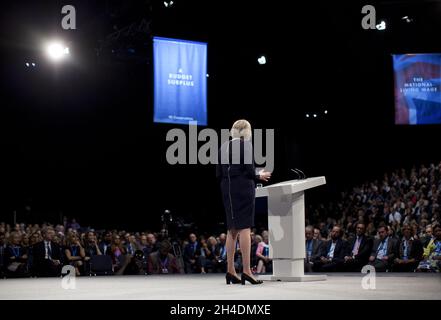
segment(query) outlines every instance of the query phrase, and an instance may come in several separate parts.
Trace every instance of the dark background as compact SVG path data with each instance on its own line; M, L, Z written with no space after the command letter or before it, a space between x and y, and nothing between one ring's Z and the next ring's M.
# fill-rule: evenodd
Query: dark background
M152 36L163 36L208 42L208 125L213 129L230 128L235 119L247 118L255 128L274 128L276 133L275 169L272 182L295 178L288 169L292 167L302 168L308 176L325 175L328 184L308 193L307 202L314 203L335 199L338 192L356 183L381 177L384 171L441 160L439 141L440 126L394 126L393 74L391 53L440 53L441 1L338 1L297 1L291 4L279 1L230 1L176 0L172 8L165 8L162 1L3 1L0 19L1 51L0 164L0 220L11 222L14 209L19 221L38 222L45 220L59 222L61 214L77 218L81 224L94 227L157 228L165 208L188 222L195 222L203 229L215 228L223 219L223 210L213 166L190 165L172 166L166 163L166 132L173 126L153 123L152 72ZM53 37L61 38L70 45L72 62L56 65L48 62L41 51L42 42ZM386 20L387 30L363 30L361 9L364 4L374 4L377 10L377 20ZM149 31L121 37L113 41L105 40L108 35L142 19L151 22ZM66 4L74 5L77 12L77 30L61 30L61 7ZM257 58L264 54L269 62L259 66ZM38 63L35 68L25 68L26 61ZM318 118L305 118L306 113L318 113ZM410 24L401 19L406 14L413 20Z

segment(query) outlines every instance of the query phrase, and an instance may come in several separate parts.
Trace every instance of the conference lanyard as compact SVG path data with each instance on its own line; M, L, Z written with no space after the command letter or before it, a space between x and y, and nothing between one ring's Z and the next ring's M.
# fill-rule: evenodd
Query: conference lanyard
M378 253L382 253L384 255L388 252L383 253L383 251L385 248L386 247L387 249L388 238L387 238L384 240L383 241L379 247L377 251L377 255Z
M167 262L168 264L168 257L167 256L163 263L160 258L159 258L161 265L162 273L168 273Z

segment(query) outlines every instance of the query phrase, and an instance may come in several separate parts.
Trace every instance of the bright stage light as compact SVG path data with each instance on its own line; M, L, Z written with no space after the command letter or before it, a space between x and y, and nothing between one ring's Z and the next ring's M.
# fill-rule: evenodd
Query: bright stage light
M413 21L413 19L406 15L407 16L403 16L401 19L405 21L407 23L409 23Z
M328 114L328 110L326 110L325 109L324 114Z
M378 24L376 25L376 29L381 31L386 29L386 23L385 21L381 21L380 24Z
M265 64L266 64L266 57L264 56L260 56L262 57L258 58L258 63L262 65Z
M68 55L70 54L69 48L58 42L55 42L48 44L46 48L46 51L49 57L54 61L58 61L64 58Z

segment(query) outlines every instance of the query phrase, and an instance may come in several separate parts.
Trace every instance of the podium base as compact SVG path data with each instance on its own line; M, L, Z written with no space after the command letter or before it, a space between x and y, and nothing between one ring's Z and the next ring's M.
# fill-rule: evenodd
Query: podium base
M286 276L266 275L258 275L257 279L265 281L273 281L294 282L302 282L319 281L323 281L327 279L327 275L310 275L290 276Z

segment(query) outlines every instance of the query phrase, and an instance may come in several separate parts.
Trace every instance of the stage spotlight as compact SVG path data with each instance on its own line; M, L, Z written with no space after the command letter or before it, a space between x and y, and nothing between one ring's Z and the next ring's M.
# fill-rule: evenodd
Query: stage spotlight
M50 59L54 61L58 61L64 58L70 54L69 48L58 42L54 42L49 44L48 44L46 48L46 51Z
M266 57L264 56L260 56L262 57L258 58L258 62L261 66L262 65L266 64Z
M173 1L165 1L163 2L165 7L167 8L172 6L174 3Z
M32 67L35 67L37 65L34 63L32 63Z
M306 114L306 118L309 118L309 114Z
M317 114L313 114L313 117L316 118L317 116Z
M381 31L386 29L386 23L385 21L381 21L380 24L378 24L376 25L376 29Z
M328 110L324 110L324 114L328 114Z
M29 62L25 63L26 67L29 67L31 65L28 63Z
M404 16L400 19L404 20L406 23L409 23L413 21L409 16Z

